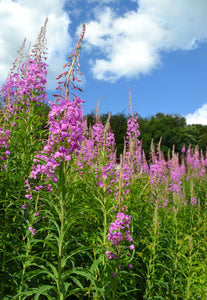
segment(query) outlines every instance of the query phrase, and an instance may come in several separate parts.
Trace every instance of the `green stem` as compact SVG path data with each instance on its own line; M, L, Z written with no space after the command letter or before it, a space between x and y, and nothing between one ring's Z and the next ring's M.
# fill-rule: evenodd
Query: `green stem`
M106 197L105 195L104 201L104 205L103 209L104 211L103 210L104 218L104 232L103 243L105 247L106 245L106 241L107 227L107 218L106 203Z
M158 224L158 203L156 200L156 202L153 219L153 224L152 241L152 245L150 251L149 265L148 265L146 285L147 285L146 290L146 298L149 300L152 294L152 290L154 286L155 282L154 283L153 279L155 272L156 251L156 249L158 242Z
M22 291L24 280L27 267L27 263L28 261L29 255L31 248L31 243L27 243L26 248L26 255L25 262L23 264L23 268L21 278L19 290L18 294L19 293L23 292ZM19 300L21 300L21 298L23 297L19 296Z
M115 279L113 293L113 300L117 299L116 298L116 294L117 284L117 277L116 275Z
M61 164L60 169L60 176L59 180L60 184L60 204L61 208L60 223L59 245L58 244L59 249L58 254L58 273L57 292L57 300L60 300L61 298L61 293L62 279L62 275L63 269L62 264L63 248L62 250L63 245L64 235L64 231L65 211L65 165L64 160Z
M176 281L177 277L178 261L177 250L178 246L178 229L177 216L177 212L175 209L174 216L174 220L173 224L174 222L175 232L175 252L174 263L174 267L173 269L174 273L172 287L172 294L176 294Z

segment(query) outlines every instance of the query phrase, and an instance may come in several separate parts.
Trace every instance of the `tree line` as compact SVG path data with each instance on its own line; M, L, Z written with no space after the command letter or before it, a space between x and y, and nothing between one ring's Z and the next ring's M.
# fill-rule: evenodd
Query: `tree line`
M140 140L142 143L142 147L145 152L146 158L149 159L150 157L150 151L152 140L155 147L155 149L161 138L161 149L163 152L166 158L168 154L174 148L175 152L180 152L184 144L186 148L190 146L190 144L193 149L197 144L199 148L205 154L207 145L207 125L200 125L196 124L192 125L187 125L185 117L181 116L177 114L168 114L158 113L154 116L144 118L137 114L140 132ZM128 116L124 112L111 115L110 119L110 123L111 129L115 136L116 145L117 149L117 158L123 152L124 144L124 137L126 136L127 124L127 120ZM91 126L95 123L95 113L91 112L92 113L86 115L88 125ZM101 114L100 117L104 125L106 122L109 114Z
M155 149L161 138L161 149L166 159L170 150L171 154L173 147L175 152L180 152L184 144L187 149L190 145L194 149L196 145L204 153L206 153L207 141L207 125L194 124L192 125L187 125L185 117L175 114L169 114L157 113L156 115L144 118L137 114L140 133L140 139L147 161L150 157L151 142L153 142ZM126 135L128 115L123 112L110 115L110 123L111 129L115 136L117 154L117 158L123 153L124 145L124 139ZM49 106L42 103L39 109L41 113L42 126L46 129L49 110ZM85 115L89 127L96 123L96 112L92 112ZM100 114L100 119L104 125L107 121L109 113Z

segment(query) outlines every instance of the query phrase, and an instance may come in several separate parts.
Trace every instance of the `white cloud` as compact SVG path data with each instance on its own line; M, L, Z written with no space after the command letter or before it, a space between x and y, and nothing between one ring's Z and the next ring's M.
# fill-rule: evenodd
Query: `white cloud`
M111 7L96 11L95 20L91 21L86 24L86 39L88 49L97 50L98 57L90 62L93 74L95 78L112 82L122 77L134 77L143 74L147 74L160 65L161 59L161 51L186 50L195 48L199 42L207 40L207 17L206 19L207 4L207 0L200 0L192 1L190 5L188 0L141 0L137 2L137 11L130 11L120 16L115 13Z
M68 32L68 27L70 23L70 20L63 8L65 0L16 0L15 2L11 0L0 0L0 29L1 27L0 36L0 83L2 84L5 80L9 70L16 57L18 56L17 50L21 45L25 37L33 44L36 42L40 29L44 24L46 17L49 17L46 34L48 49L48 58L47 62L49 66L48 79L48 87L52 89L56 88L56 78L62 70L62 66L65 61L65 56L71 49L71 38Z
M89 4L90 3L98 3L99 5L104 4L115 3L120 0L87 0Z
M196 42L202 41L203 39L207 39L207 20L206 16L207 6L207 0L198 0L194 1L184 0L155 0L157 1L149 0L139 0L139 4L140 6L138 12L140 14L144 13L154 20L165 32L163 43L161 46L164 49L170 50L181 49L191 49L196 46Z
M190 114L189 114L186 116L185 116L187 124L189 125L192 124L198 124L207 125L207 103L205 103L201 108L197 109L194 113Z

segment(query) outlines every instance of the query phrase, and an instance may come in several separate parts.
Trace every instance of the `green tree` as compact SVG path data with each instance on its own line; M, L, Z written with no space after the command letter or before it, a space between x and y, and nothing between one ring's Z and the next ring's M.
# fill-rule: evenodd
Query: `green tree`
M138 114L138 120L140 132L140 140L147 159L151 158L150 157L150 146L153 139L155 149L161 138L161 149L163 152L165 157L167 158L169 150L169 148L171 152L174 146L175 152L180 152L184 144L187 148L190 144L193 149L197 145L204 152L206 151L207 141L207 126L201 125L187 125L185 117L175 114L169 114L157 113L156 115L148 118L143 118ZM123 151L124 147L124 139L126 135L127 127L127 115L122 112L111 116L110 120L111 128L115 136L116 145L117 149L117 156L118 158ZM93 125L95 122L95 114L93 112L87 115L88 125ZM108 117L108 114L101 114L101 118L104 125Z

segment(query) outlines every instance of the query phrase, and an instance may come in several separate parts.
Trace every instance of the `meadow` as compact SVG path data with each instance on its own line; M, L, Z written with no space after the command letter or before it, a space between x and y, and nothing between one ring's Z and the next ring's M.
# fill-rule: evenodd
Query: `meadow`
M62 300L71 299L120 299L149 299L178 300L207 299L207 178L206 174L207 158L198 148L183 147L181 153L170 152L167 160L163 155L160 144L151 146L150 160L146 161L140 140L139 124L130 99L131 111L128 118L124 150L117 165L115 138L110 126L110 114L105 125L101 120L98 109L95 117L96 123L88 128L82 108L83 100L78 96L81 91L79 82L81 77L79 58L85 30L84 26L79 40L73 53L69 55L67 64L63 65L63 72L58 77L57 93L52 101L47 101L46 22L41 30L36 43L25 58L24 53L25 41L5 83L1 89L0 140L0 299ZM49 104L49 115L47 110Z

